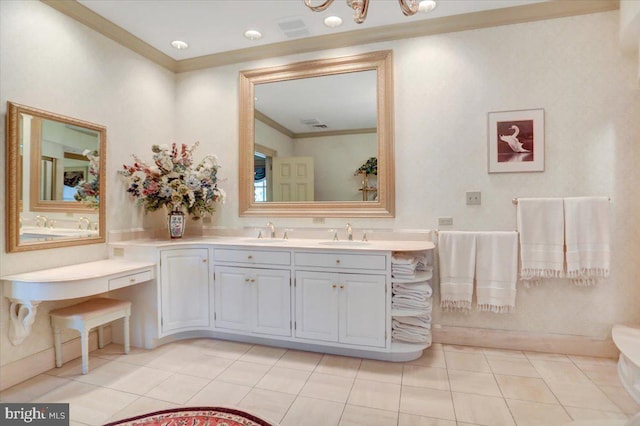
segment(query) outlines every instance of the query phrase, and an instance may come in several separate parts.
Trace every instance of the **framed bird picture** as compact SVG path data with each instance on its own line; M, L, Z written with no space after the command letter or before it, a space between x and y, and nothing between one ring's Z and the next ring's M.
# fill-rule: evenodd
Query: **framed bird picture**
M488 173L517 172L539 172L544 171L545 137L544 132L544 109L523 110L492 112L488 113Z

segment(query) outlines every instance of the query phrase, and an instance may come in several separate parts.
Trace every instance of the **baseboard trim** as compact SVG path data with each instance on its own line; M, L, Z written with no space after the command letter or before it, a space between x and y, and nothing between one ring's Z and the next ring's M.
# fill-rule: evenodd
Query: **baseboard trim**
M572 355L617 358L620 353L611 339L599 339L591 337L545 333L537 333L518 331L486 329L466 327L442 326L433 325L432 330L433 343L437 343L468 346L478 346L490 348L503 349Z
M0 391L4 390L38 375L55 368L55 352L53 347L52 347L0 367ZM76 358L81 358L81 343L79 337L70 340L62 344L62 352L63 364ZM89 352L98 348L97 339L97 331L93 330L89 336ZM105 343L108 344L112 342L111 326L104 326L104 333Z

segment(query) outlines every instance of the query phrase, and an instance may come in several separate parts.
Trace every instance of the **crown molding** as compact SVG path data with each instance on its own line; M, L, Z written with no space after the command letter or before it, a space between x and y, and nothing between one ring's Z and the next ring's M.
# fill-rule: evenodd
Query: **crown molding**
M127 31L111 22L75 0L39 0L43 3L66 15L127 48L174 73L178 71L178 61L165 54Z
M424 20L354 31L345 32L316 37L306 38L236 50L181 60L176 60L163 53L74 0L40 0L44 3L154 62L175 73L181 73L225 65L288 55L402 39L521 23L617 10L620 6L620 0L558 0Z

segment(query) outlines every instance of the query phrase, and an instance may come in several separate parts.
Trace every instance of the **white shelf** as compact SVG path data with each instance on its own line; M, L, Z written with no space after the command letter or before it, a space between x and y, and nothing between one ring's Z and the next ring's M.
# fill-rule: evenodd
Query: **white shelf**
M416 273L415 278L409 279L402 279L402 280L391 278L392 284L397 283L404 283L402 284L415 283L422 282L431 280L433 276L433 271L423 271L417 270Z
M395 353L403 353L407 352L407 353L424 350L431 346L431 343L410 343L406 342L392 341L391 344L391 351Z

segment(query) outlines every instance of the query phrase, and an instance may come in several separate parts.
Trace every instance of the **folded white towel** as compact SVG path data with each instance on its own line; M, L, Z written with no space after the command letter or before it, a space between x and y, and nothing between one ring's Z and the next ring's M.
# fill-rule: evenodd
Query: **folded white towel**
M394 294L392 298L392 302L394 299L396 302L404 300L406 301L425 302L430 298L423 293L410 293L408 294Z
M518 264L518 234L514 232L482 232L477 234L476 245L477 254L476 261L476 293L478 310L499 313L511 312L515 307Z
M392 294L403 294L407 295L418 294L423 294L426 298L431 297L432 293L432 288L428 282L420 282L416 283L394 283L392 286Z
M430 314L425 314L418 316L410 316L406 317L400 316L394 316L393 321L393 327L403 327L406 325L431 329L431 319L432 319Z
M470 309L472 301L476 246L475 241L475 233L456 231L440 231L438 239L440 274L440 307L446 310L458 309L463 310Z
M563 202L561 198L519 198L517 208L517 214L518 230L520 234L520 245L521 267L520 278L528 283L531 282L536 283L543 278L563 277L564 268L564 225Z
M393 330L391 336L393 341L412 343L423 343L421 344L431 345L432 341L432 338L430 333L426 335L417 334L407 330Z
M392 309L412 309L419 310L423 312L428 313L432 312L432 304L433 299L429 298L424 301L417 300L400 295L394 295L392 298Z
M410 253L397 252L392 255L392 260L391 258L392 265L411 265L411 264L415 265L418 261L416 256Z
M566 274L576 285L594 285L598 279L609 277L610 257L609 201L607 197L577 197L564 199L565 223L566 263Z

